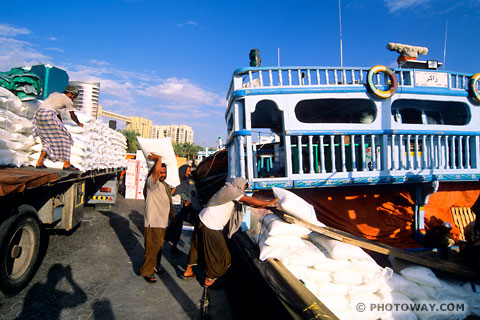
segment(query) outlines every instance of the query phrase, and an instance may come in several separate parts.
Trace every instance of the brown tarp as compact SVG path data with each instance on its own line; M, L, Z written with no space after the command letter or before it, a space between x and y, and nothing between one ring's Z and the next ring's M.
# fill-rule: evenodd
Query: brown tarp
M327 225L367 239L375 240L385 244L399 248L409 248L420 247L413 237L414 199L414 190L413 185L405 184L401 185L385 185L305 189L297 189L293 191L316 208L318 219ZM454 225L450 211L451 206L472 206L480 194L480 183L440 183L439 191L430 196L429 203L425 208L425 223L427 229L443 222L450 222L454 228L452 232L454 236L458 235L458 228Z
M50 183L55 181L59 179L58 174L54 172L49 172L32 169L24 168L2 168L0 171L0 196L4 196L8 194L18 192L22 192L26 189L36 187Z

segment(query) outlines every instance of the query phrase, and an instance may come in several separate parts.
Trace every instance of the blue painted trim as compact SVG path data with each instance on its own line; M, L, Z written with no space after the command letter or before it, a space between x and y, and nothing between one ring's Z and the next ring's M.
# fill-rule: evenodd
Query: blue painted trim
M332 86L318 87L308 87L298 86L300 87L284 88L286 87L262 88L253 88L237 90L233 92L233 98L235 99L246 96L253 95L262 95L285 94L291 94L326 93L342 93L363 92L367 92L367 90L364 86L348 87L341 87L337 86L333 88Z
M233 133L233 137L242 136L251 136L251 130L240 130L238 131L234 131Z
M396 130L392 129L386 130L369 130L343 130L339 131L325 130L285 130L285 135L289 136L308 135L369 135L376 134L374 135L385 134L393 134L397 135L401 134L406 135L458 135L464 136L466 135L475 136L480 136L480 131L454 131L422 130ZM365 127L371 126L371 124L364 124ZM421 126L429 126L427 125L418 125Z
M412 94L433 95L456 96L460 96L464 97L468 96L468 91L464 89L451 89L447 88L429 87L417 86L419 87L402 86L398 85L397 94Z
M451 182L460 181L480 181L480 174L448 174L446 175L422 175L400 176L387 176L364 178L366 177L358 178L319 179L304 179L265 181L257 181L251 184L255 190L270 189L273 187L290 188L304 188L321 187L359 185L399 184L406 183L415 183L435 181Z
M304 94L327 93L359 93L369 92L365 86L357 86L359 85L351 86L346 85L344 86L330 86L326 85L321 87L309 87L299 86L284 88L286 87L260 88L254 88L242 89L234 91L232 95L234 99L240 98L245 96L260 95L287 94ZM396 93L391 97L394 97L398 94L408 94L431 95L455 96L468 97L468 91L465 89L454 89L430 87L417 87L401 86L399 85ZM382 85L377 88L382 88ZM382 100L384 99L378 98L378 99Z

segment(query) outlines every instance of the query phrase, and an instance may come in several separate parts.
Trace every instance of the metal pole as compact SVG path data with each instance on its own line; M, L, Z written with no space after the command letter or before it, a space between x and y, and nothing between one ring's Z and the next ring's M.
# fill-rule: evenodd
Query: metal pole
M280 67L280 50L278 47L277 51L278 67Z
M445 38L444 49L444 53L443 66L443 70L445 70L446 53L447 39L448 24L448 20L446 20Z
M343 53L342 36L342 30L341 13L341 6L340 2L341 0L338 1L339 5L339 15L340 33L340 57L341 67L343 67Z

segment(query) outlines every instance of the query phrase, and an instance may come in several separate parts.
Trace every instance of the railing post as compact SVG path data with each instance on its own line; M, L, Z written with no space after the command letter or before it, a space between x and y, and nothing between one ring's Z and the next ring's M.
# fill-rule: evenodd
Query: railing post
M320 155L321 167L320 171L321 173L325 173L326 172L325 163L324 145L324 137L325 136L321 135L319 137L319 149Z
M456 169L456 152L455 143L456 137L454 136L452 136L451 143L451 153L452 157L451 162L451 169Z
M411 154L411 135L407 135L406 151L407 157L407 169L413 169L413 158Z
M273 86L273 77L272 70L269 70L269 85L272 86Z
M330 135L330 152L332 167L332 172L337 172L336 168L335 153L334 136L332 135Z
M297 150L298 158L299 174L303 174L303 162L302 145L302 136L297 136Z
M360 137L361 141L361 145L362 163L362 171L367 171L366 155L365 144L365 135L361 135Z
M466 157L465 162L466 166L465 164L466 169L471 169L470 160L471 162L470 145L470 136L466 136L465 139L466 139L465 148L465 157Z
M381 156L380 158L381 162L381 166L380 170L383 170L388 171L389 165L388 166L389 152L388 144L389 136L386 134L382 134L381 140L382 138L381 149Z
M265 86L263 84L263 75L261 69L259 72L259 77L260 87L261 87Z
M445 152L444 154L445 156L444 169L448 169L449 163L449 148L448 141L448 137L446 134L445 139Z
M422 135L422 169L423 169L427 168L427 150L426 139L426 135Z
M351 140L350 144L351 148L352 168L352 171L355 172L357 171L356 161L355 144L355 135L351 135Z
M308 142L309 152L309 156L310 172L308 173L315 173L314 166L314 160L313 143L313 136L308 136Z
M377 171L378 169L378 161L376 152L375 135L371 135L371 143L372 161L372 171Z
M463 140L463 136L459 136L459 145L458 149L459 165L460 169L462 169L464 168L463 161L463 146L462 144Z
M346 172L346 167L345 144L345 140L344 142L345 137L344 135L340 135L340 140L341 140L340 144L341 150L341 155L342 167L341 171L344 172Z
M396 163L395 158L395 154L394 150L395 144L395 135L392 134L391 137L390 146L391 144L390 152L391 150L391 161L390 170L392 170L392 171L396 169L395 164Z
M405 159L406 161L405 157L406 157L404 152L403 151L403 136L401 133L399 136L399 144L398 148L399 156L399 169L401 170L405 169Z
M279 85L282 86L283 86L283 81L282 70L280 69L278 70L279 80Z

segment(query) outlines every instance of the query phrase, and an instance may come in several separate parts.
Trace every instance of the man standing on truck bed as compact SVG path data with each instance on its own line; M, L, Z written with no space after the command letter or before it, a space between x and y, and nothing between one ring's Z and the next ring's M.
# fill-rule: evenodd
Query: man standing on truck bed
M64 161L63 170L79 170L70 163L71 148L73 143L71 135L63 124L60 113L63 110L69 111L71 119L79 126L83 127L74 112L73 101L78 95L78 88L72 85L68 85L63 93L55 92L49 95L40 106L34 115L32 125L32 135L35 137L39 136L42 143L42 150L39 158L36 164L36 168L47 168L43 163L46 156L53 161Z
M166 166L161 160L160 156L153 154L149 154L147 159L155 161L154 165L150 170L146 182L144 191L145 203L145 227L144 231L145 249L145 255L144 262L140 270L141 274L147 282L152 283L157 282L154 273L161 275L165 272L160 266L164 240L169 217L173 223L175 218L172 201L172 191L169 185L165 182L166 176Z

